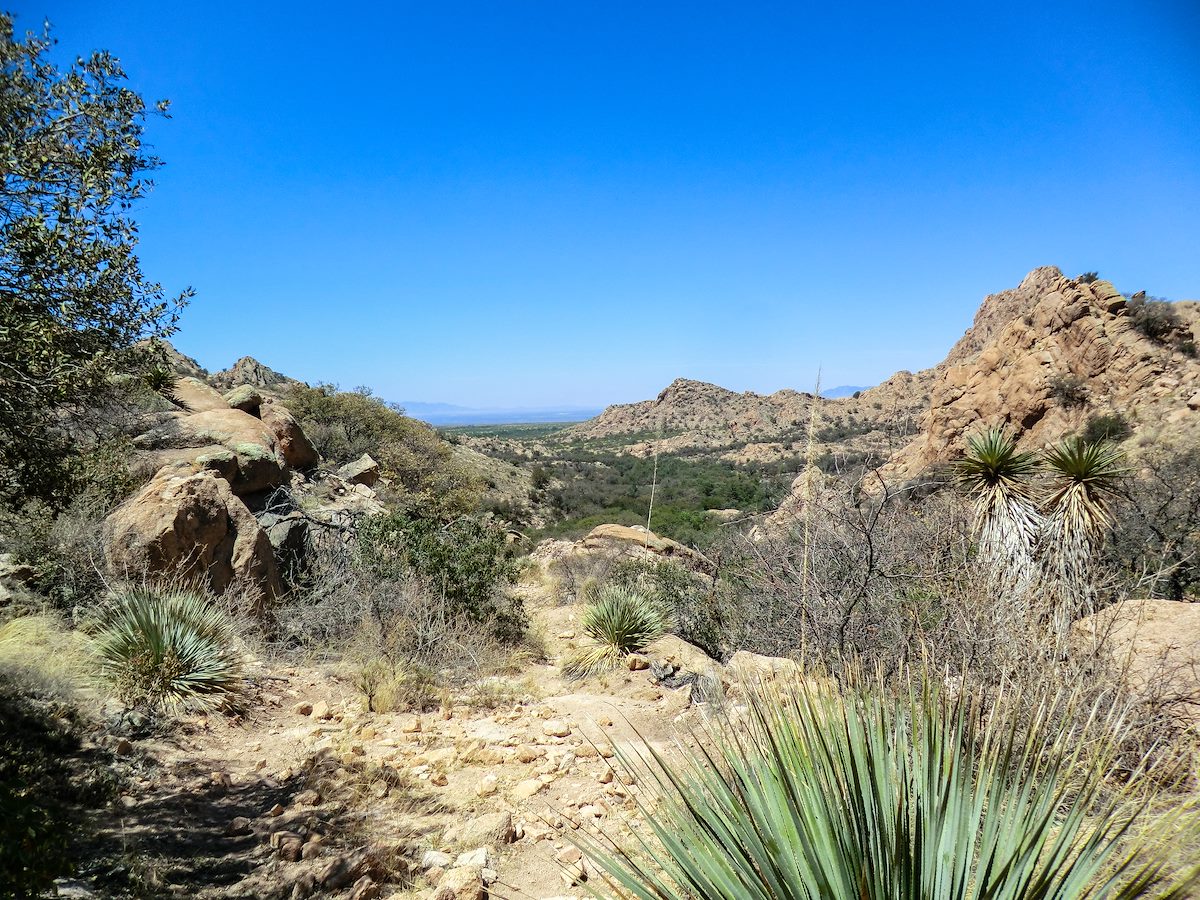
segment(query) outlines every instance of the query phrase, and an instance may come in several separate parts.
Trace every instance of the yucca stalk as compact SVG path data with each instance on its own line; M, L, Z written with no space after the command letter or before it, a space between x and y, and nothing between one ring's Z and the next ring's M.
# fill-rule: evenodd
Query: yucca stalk
M1042 538L1045 587L1054 605L1054 621L1060 633L1064 633L1074 619L1094 611L1093 564L1107 530L1112 524L1108 501L1127 472L1122 451L1108 441L1089 443L1080 438L1069 438L1046 450L1045 459L1052 477L1052 491L1047 499Z
M955 466L956 478L974 498L974 524L978 553L991 589L1008 597L1012 604L1024 609L1037 574L1036 545L1043 523L1030 482L1040 467L1034 453L1018 451L1015 438L1007 429L995 427L969 437L967 453Z
M583 630L591 644L567 660L563 667L564 674L570 677L581 677L613 668L629 654L638 652L665 634L668 627L667 617L659 605L644 595L621 585L611 584L598 589L596 600L586 608L582 618Z
M1080 717L1072 699L1051 693L1032 699L1032 714L1016 715L1003 699L990 710L976 693L947 698L929 682L896 699L878 690L843 698L803 683L786 692L752 692L743 723L715 722L697 736L700 749L675 760L647 747L648 760L622 757L653 789L638 800L652 834L627 847L582 832L575 837L613 893L592 887L593 895L662 900L986 900L1081 900L1087 898L1181 897L1200 880L1200 870L1170 871L1167 845L1138 827L1146 809L1137 776L1109 780L1123 727L1115 713L1094 708ZM1192 808L1180 807L1160 824L1179 838L1198 829Z
M168 708L217 706L231 698L241 687L241 661L236 649L234 630L228 616L201 595L184 590L158 591L138 588L123 595L103 617L91 644L101 676L112 684L119 698L129 703Z

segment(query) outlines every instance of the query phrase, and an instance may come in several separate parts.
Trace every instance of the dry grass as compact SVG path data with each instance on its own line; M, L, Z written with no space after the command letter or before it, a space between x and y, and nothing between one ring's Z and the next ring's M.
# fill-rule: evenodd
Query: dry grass
M79 699L91 686L91 662L86 649L86 639L80 632L71 630L61 618L52 614L22 616L0 625L0 674L22 684L63 699Z

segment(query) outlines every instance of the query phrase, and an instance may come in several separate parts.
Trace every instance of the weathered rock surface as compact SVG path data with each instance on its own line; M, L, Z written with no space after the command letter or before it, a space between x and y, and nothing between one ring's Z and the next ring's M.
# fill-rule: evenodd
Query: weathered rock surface
M105 522L106 555L109 568L114 574L158 572L202 576L214 591L221 592L240 579L266 596L274 596L281 588L269 538L226 480L209 471L194 472L189 466L164 468L137 494L114 511Z
M249 385L262 388L276 387L296 382L286 376L266 366L252 357L247 356L239 359L228 369L215 373L209 377L209 382L218 389L227 391L240 385Z
M711 573L714 565L701 554L671 539L659 536L640 526L626 526L614 524L602 524L594 528L579 544L583 550L609 550L618 549L640 555L672 558L695 570Z
M362 484L368 487L373 487L379 480L381 476L379 465L369 454L364 453L360 458L341 467L338 471L338 475L344 480L353 484Z
M287 408L279 401L269 397L262 399L259 412L262 422L274 436L278 450L287 466L293 469L304 470L315 466L319 460L319 455L297 421Z
M277 454L278 441L275 434L266 423L243 411L225 407L192 413L172 414L170 418L134 440L134 447L153 452L147 455L151 465L166 465L174 462L205 459L197 464L212 468L229 479L235 492L240 495L256 492L283 483L286 476L282 454ZM226 454L232 454L232 465Z
M1187 407L1187 401L1200 385L1200 361L1181 353L1173 342L1157 342L1140 333L1130 315L1126 299L1106 281L1082 282L1067 278L1057 268L1045 267L1032 271L1017 288L986 297L972 326L939 366L920 436L896 457L896 469L904 476L959 455L969 432L981 427L1004 424L1015 430L1025 446L1040 446L1080 427L1091 413L1116 411L1151 424ZM1055 389L1065 379L1077 386L1081 400L1066 403ZM1190 304L1174 304L1185 320L1194 318Z
M205 382L195 377L186 376L178 378L173 387L173 392L185 411L195 413L215 410L228 409L229 405L220 394Z
M1121 601L1076 623L1073 634L1086 651L1097 646L1124 675L1133 689L1163 699L1174 698L1165 709L1186 724L1200 723L1200 604L1153 599Z

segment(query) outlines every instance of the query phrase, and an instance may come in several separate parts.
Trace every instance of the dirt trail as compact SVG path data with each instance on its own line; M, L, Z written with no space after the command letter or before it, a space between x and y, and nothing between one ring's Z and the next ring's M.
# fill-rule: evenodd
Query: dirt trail
M650 671L621 670L582 682L564 683L554 662L575 647L578 607L558 606L536 581L523 587L533 626L545 636L549 659L509 678L508 692L520 699L489 710L457 705L422 714L368 714L346 675L333 666L289 666L259 661L250 673L258 691L241 721L215 715L190 718L168 738L136 740L126 756L136 775L107 822L95 853L104 863L86 865L80 879L60 891L63 896L139 896L293 898L309 896L471 898L557 898L577 895L571 883L581 872L570 837L579 827L620 839L634 822L633 780L617 758L649 742L662 751L696 720L687 685L675 690L658 685ZM476 880L456 893L434 889L465 872Z

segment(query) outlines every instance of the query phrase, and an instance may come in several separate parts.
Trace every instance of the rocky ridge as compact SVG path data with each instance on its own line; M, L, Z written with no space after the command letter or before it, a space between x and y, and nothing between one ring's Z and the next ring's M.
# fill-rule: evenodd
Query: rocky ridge
M985 298L972 325L939 366L918 437L895 456L891 467L898 476L911 477L930 465L952 459L960 453L968 433L980 427L1005 424L1017 434L1024 446L1040 446L1078 429L1094 414L1117 413L1128 419L1134 431L1134 446L1148 440L1188 440L1200 425L1200 360L1194 355L1194 336L1200 332L1200 304L1184 301L1170 304L1178 319L1178 333L1154 340L1139 328L1127 299L1105 280L1084 281L1067 278L1055 267L1045 267L1032 271L1017 288ZM1192 340L1192 353L1181 348Z

